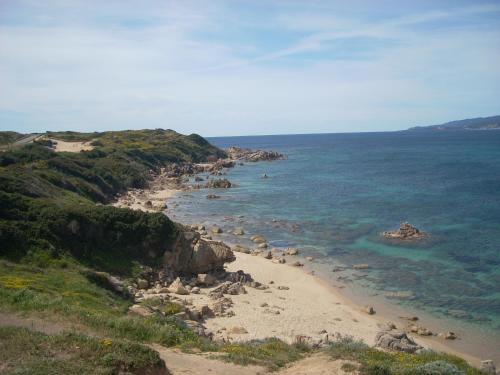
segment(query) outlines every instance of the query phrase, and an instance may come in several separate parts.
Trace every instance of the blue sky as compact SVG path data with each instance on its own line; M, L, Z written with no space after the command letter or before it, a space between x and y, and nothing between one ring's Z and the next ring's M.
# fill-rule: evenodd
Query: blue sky
M144 1L0 0L0 130L31 132L50 130L94 131L143 128L171 128L183 133L195 132L205 136L329 132L383 131L444 122L451 120L500 114L500 1L425 0L411 1L358 0L344 1L243 0L221 1Z

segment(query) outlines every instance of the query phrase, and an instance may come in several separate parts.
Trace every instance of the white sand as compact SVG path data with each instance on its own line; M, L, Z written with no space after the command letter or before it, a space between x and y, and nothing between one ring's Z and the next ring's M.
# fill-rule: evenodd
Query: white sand
M262 339L268 337L277 337L292 343L297 335L304 335L319 338L321 330L325 330L331 335L338 333L344 336L353 336L357 339L361 339L369 344L373 344L375 335L380 330L377 317L369 315L358 308L347 304L342 297L315 277L306 273L302 269L285 264L278 264L259 256L254 256L235 252L236 261L227 265L226 270L231 271L243 270L251 274L254 280L269 286L268 290L262 290L246 287L247 294L230 296L234 303L232 310L236 315L229 317L217 317L206 321L207 328L214 332L224 328L228 330L234 327L243 327L249 332L245 334L229 334L232 340ZM195 305L209 302L208 297L201 295L192 295L185 299L191 299ZM278 286L287 286L289 290L279 290ZM266 310L279 311L279 314L265 312ZM260 307L265 302L268 306ZM273 285L268 283L274 281Z
M94 148L91 144L91 142L69 142L56 139L50 139L55 143L54 146L54 150L57 152L76 152L92 150Z

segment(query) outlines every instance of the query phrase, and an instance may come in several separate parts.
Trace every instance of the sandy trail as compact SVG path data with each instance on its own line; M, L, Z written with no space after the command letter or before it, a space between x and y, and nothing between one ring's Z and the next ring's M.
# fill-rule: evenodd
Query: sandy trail
M52 139L50 140L54 142L54 148L53 146L54 151L59 152L74 152L74 153L82 151L88 151L93 149L94 147L92 146L90 141L88 142L69 142L56 139Z

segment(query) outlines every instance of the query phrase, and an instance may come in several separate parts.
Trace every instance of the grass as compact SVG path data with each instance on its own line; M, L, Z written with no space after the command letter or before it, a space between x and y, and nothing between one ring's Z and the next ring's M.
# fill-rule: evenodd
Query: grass
M82 273L78 265L73 264L67 265L62 268L54 266L42 268L29 264L19 264L0 260L0 305L2 310L30 315L35 315L43 318L56 319L85 326L92 331L115 338L127 339L142 342L155 342L168 346L173 346L188 342L195 344L199 339L192 331L182 326L175 320L171 318L154 317L146 318L129 316L126 313L132 302L122 298L88 280Z
M183 311L183 307L180 305L176 303L172 302L163 302L161 299L157 298L150 298L141 302L142 305L148 307L155 307L167 315L173 315L179 313Z
M455 356L443 353L439 353L432 351L427 351L417 354L398 352L385 352L372 348L361 342L353 340L349 338L341 338L329 346L324 350L334 359L339 359L352 361L360 364L359 371L361 374L372 375L456 375L464 374L469 375L478 375L482 374L479 370L471 366L464 360Z
M55 335L48 335L23 328L9 327L0 327L0 374L33 375L60 374L71 375L98 374L102 375L125 374L141 374L148 370L156 370L158 375L162 369L166 375L165 363L161 360L157 352L139 344L109 339L101 339L73 333L66 333Z
M223 344L219 349L219 353L213 357L240 365L258 365L273 371L283 367L288 364L304 357L311 350L302 346L290 345L276 338L271 338L263 340L253 340L248 342Z

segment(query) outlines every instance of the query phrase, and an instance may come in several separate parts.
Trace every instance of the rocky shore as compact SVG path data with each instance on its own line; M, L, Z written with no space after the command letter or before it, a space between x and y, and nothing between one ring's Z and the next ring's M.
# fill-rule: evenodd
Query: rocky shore
M397 322L389 321L378 314L373 306L356 306L312 274L303 270L304 263L314 261L312 257L302 258L298 248L271 248L267 239L263 235L247 233L243 227L234 227L230 232L233 237L249 236L252 246L237 244L230 246L216 239L224 230L216 225L210 227L200 224L183 227L172 249L168 251L161 269L144 269L142 275L130 285L119 285L136 301L128 313L142 315L165 314L165 306L169 306L175 316L200 335L222 342L244 341L274 336L290 343L302 343L314 347L324 346L334 338L350 336L386 350L410 352L418 352L425 348L447 349L444 342L462 339L453 332L433 332L420 323L417 317L403 317ZM282 159L283 155L268 151L254 151L230 147L228 151L229 158L201 164L187 163L174 165L153 176L149 189L132 190L120 197L114 205L147 211L162 211L171 209L165 201L176 192L207 188L225 189L234 186L229 180L217 177L225 174L225 170L243 162L266 161ZM383 237L398 239L420 239L427 235L406 222L396 231L383 233ZM357 264L350 267L356 271L369 269L369 264ZM207 179L196 175L200 172L208 173ZM340 264L335 271L342 272L346 268ZM480 359L469 357L476 365ZM190 178L194 178L195 184L187 184ZM215 199L217 195L211 194L206 198ZM442 340L437 346L435 340Z

